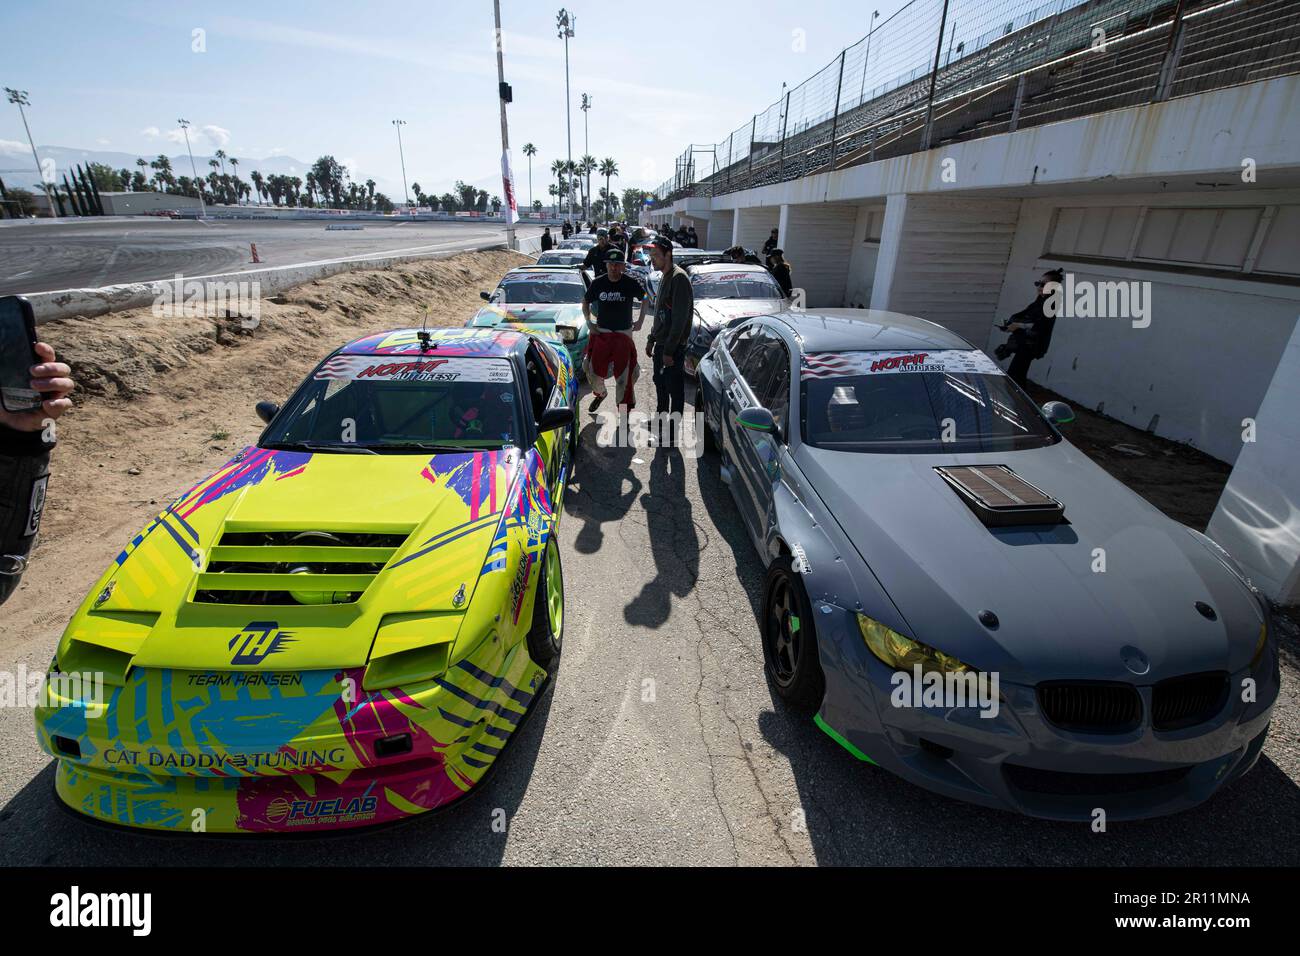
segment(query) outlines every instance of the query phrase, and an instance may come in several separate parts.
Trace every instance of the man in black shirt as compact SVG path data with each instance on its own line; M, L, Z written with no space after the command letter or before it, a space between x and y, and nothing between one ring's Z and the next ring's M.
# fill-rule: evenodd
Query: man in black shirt
M610 248L608 234L606 229L602 228L597 231L597 243L588 250L582 266L583 269L593 269L597 277L605 275L607 263L605 257Z
M772 229L769 237L765 242L762 250L764 255L770 255L778 246L778 229Z
M620 404L630 409L635 406L634 387L637 376L636 346L631 333L640 329L644 321L648 303L640 284L625 274L625 257L620 250L610 247L605 252L606 273L597 277L584 295L583 312L588 322L590 335L587 353L584 359L584 372L595 396L590 407L593 414L606 397L605 379L614 376ZM631 319L635 299L641 299L640 313L635 325ZM598 302L598 314L594 320L591 306Z
M566 240L570 238L573 230L569 222L566 219L562 224L561 230L562 238Z
M546 226L542 235L540 243L541 252L549 251L554 248L554 239L550 231L549 226Z
M1056 317L1047 306L1052 292L1063 281L1063 274L1060 269L1046 271L1035 283L1037 291L1036 299L1025 308L1011 316L999 329L1012 333L1007 341L997 347L994 354L1000 361L1009 355L1014 356L1007 371L1008 376L1023 388L1028 385L1028 370L1033 360L1044 357L1049 348Z
M792 296L793 285L790 265L784 260L783 249L772 249L770 257L771 261L770 271L788 299Z

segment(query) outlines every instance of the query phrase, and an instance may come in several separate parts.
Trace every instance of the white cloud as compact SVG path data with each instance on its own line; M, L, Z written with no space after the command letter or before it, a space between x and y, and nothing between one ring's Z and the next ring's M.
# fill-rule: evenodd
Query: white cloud
M107 146L111 145L111 141L105 138L98 138L96 141L97 144L101 146Z
M161 134L159 128L155 126L151 126L141 130L141 135L142 135L150 139L157 139Z
M223 148L230 142L230 133L227 129L214 125L209 124L200 128L199 133L217 148Z
M19 141L0 139L0 153L5 154L16 154L29 153L29 149L28 145Z

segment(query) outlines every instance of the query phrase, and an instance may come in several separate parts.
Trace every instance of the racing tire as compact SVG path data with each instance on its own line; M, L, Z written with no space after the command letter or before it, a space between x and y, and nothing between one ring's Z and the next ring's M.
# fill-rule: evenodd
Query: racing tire
M528 651L534 662L549 673L553 671L561 655L564 615L564 598L563 577L558 544L553 534L548 541L540 566L534 601L531 625L526 638Z
M778 695L790 704L803 708L815 708L820 706L825 691L825 678L819 661L817 635L812 606L799 574L794 571L791 557L784 555L775 560L769 568L764 584L761 627L765 665L770 680Z

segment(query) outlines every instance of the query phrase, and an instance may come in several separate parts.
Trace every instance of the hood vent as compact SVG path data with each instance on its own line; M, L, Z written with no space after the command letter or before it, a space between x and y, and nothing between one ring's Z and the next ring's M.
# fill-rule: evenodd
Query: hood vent
M410 534L410 528L401 533L304 529L300 530L230 531L223 534L218 545L211 549L206 569L199 574L193 602L248 605L311 605L353 603L358 600Z
M984 524L991 527L1056 524L1064 520L1064 508L1062 504L1022 478L1005 465L936 467L935 471L951 486Z

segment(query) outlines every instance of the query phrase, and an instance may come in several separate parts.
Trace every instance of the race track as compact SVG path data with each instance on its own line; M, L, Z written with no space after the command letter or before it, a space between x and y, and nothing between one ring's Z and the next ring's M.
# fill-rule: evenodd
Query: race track
M0 295L33 293L174 278L176 274L199 276L355 256L455 251L479 247L496 240L504 241L504 227L495 223L361 221L361 230L327 230L325 221L255 220L170 220L141 217L133 220L90 220L54 223L36 221L16 223L0 228ZM536 226L522 228L517 234L524 238L541 231ZM256 243L261 264L251 263L250 243Z

